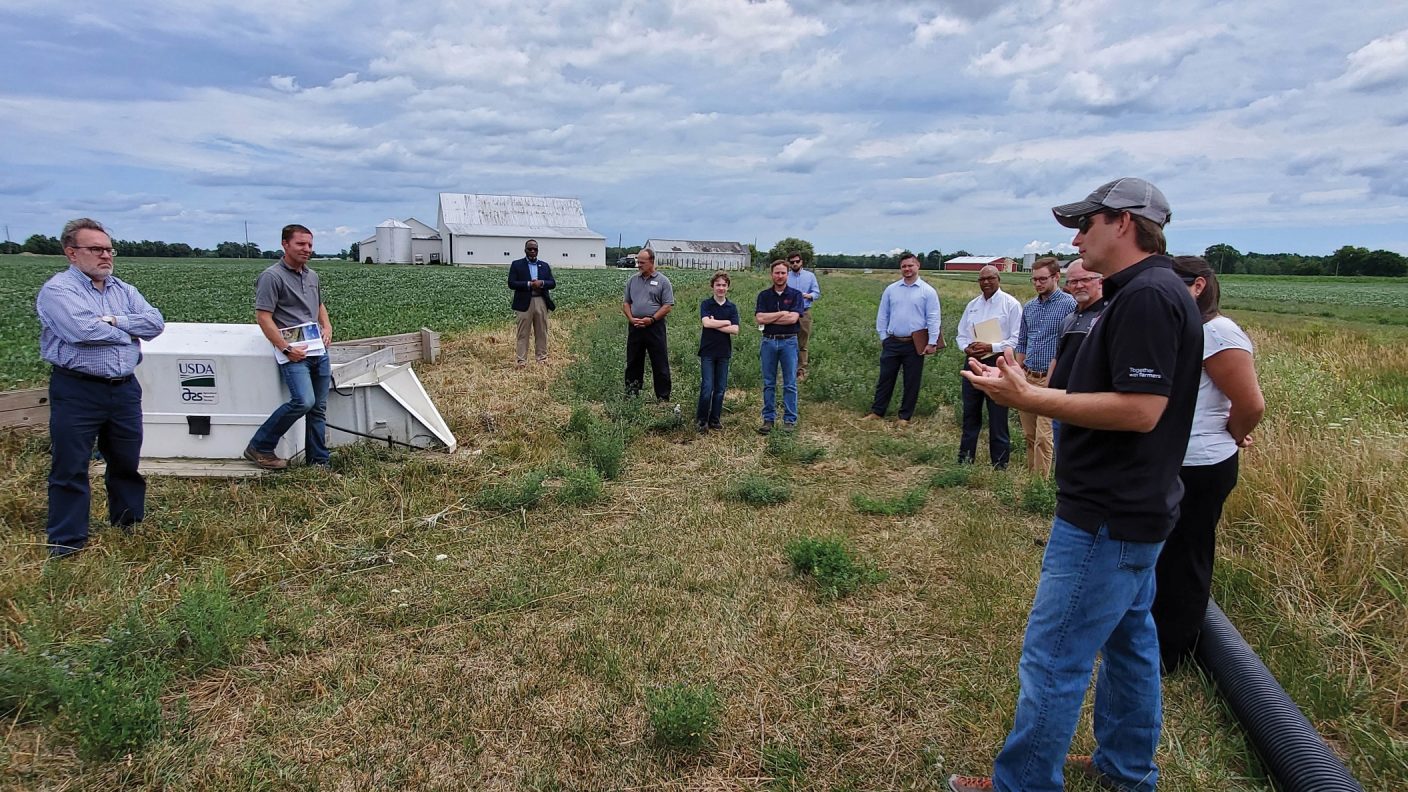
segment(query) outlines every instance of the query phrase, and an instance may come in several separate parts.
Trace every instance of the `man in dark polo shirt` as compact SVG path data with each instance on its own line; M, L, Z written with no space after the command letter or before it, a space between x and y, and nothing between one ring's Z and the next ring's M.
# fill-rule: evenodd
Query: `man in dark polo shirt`
M643 385L645 357L649 355L655 396L662 401L669 401L672 388L671 374L669 368L665 319L672 309L675 299L670 281L656 270L653 250L644 247L637 255L638 275L629 279L626 285L622 310L629 323L626 352L625 387L628 395L635 396Z
M267 470L285 469L288 461L274 454L278 441L301 418L305 418L305 457L308 464L323 467L330 466L330 453L326 444L326 406L331 380L329 359L324 348L332 342L332 329L327 311L322 301L318 274L306 266L313 253L313 233L303 225L291 224L282 229L283 258L260 274L256 283L255 306L256 320L264 335L274 348L281 375L290 393L290 400L279 406L256 432L243 456ZM293 334L290 328L306 328L299 334ZM290 341L289 334L304 340ZM315 335L321 342L308 343Z
M1082 201L1052 209L1059 223L1079 231L1074 239L1088 270L1103 275L1108 303L1075 358L1065 391L1033 386L1010 357L991 367L976 362L964 376L996 401L1062 421L1057 467L1058 505L1026 631L1019 668L1020 691L1012 730L995 762L992 778L951 776L948 785L955 792L988 789L1031 792L1064 790L1063 768L1097 653L1103 657L1095 694L1094 731L1098 747L1091 758L1075 758L1071 766L1112 788L1153 792L1159 774L1153 760L1161 728L1160 654L1152 615L1155 561L1175 522L1182 489L1178 475L1191 426L1201 367L1201 317L1185 286L1172 270L1162 230L1171 213L1162 192L1144 180L1124 177L1102 186Z
M766 434L772 431L776 417L777 368L782 369L783 411L783 428L794 429L798 418L797 368L798 364L798 332L805 301L802 292L788 285L788 263L780 258L772 263L771 274L772 286L760 292L755 304L755 320L763 329L763 337L760 343L760 358L763 388L762 422L758 433Z

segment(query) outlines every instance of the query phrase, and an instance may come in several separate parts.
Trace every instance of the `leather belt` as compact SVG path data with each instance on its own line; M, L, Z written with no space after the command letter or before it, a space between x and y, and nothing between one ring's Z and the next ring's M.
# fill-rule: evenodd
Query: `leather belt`
M895 335L890 335L889 338L902 341L912 341L912 334L903 336Z
M52 371L56 374L91 382L114 386L125 384L133 379L134 375L131 374L119 377L106 377L94 375L58 366L54 366Z
M794 333L789 334L765 334L764 337L768 339L775 339L773 340L783 339L796 338L798 334Z

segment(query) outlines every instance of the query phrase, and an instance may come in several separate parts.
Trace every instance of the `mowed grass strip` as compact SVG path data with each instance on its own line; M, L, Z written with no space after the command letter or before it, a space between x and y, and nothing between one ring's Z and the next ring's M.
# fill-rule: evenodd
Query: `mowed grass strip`
M443 363L418 370L464 448L452 457L359 447L336 451L341 479L302 470L253 482L152 480L149 520L134 537L106 531L71 565L42 564L43 440L0 435L0 518L7 551L0 564L6 644L22 650L36 630L70 642L100 638L139 599L156 613L174 610L182 589L218 558L236 595L268 593L265 631L228 664L170 682L160 704L173 728L121 761L82 759L74 741L41 720L9 729L0 778L15 787L117 788L752 788L773 783L820 789L939 789L946 774L987 768L1010 723L1021 637L1047 530L1048 491L1017 469L951 468L957 440L952 397L959 362L952 350L928 362L919 419L906 429L861 421L877 371L874 305L887 278L843 275L825 279L812 376L802 385L800 443L827 451L811 461L773 452L758 434L757 332L741 335L722 432L703 435L671 423L669 406L619 398L625 333L614 296L554 318L554 362L515 370L506 326L448 335ZM1258 343L1272 416L1244 461L1243 483L1229 504L1216 596L1369 789L1408 784L1401 717L1404 546L1402 415L1378 405L1392 393L1348 374L1358 353L1384 358L1392 340L1350 330L1293 331L1242 318ZM1168 789L1269 790L1238 730L1194 673L1167 680L1163 780ZM804 537L832 537L885 576L834 600L796 579L787 545ZM694 310L707 289L686 283L669 326L676 400L688 410L698 385ZM709 723L708 739L684 751L661 744L651 702L662 690L691 691L672 711L680 724ZM894 494L931 481L922 510L905 518L861 515L849 498L863 488ZM788 502L760 507L718 497L724 483L748 474L789 485ZM582 441L596 425L620 440L613 479L593 464ZM539 498L510 507L481 493L541 476ZM591 468L601 480L600 500L563 498L574 471ZM942 281L947 333L974 284ZM764 280L741 277L733 292L744 312ZM1092 748L1087 716L1073 748Z

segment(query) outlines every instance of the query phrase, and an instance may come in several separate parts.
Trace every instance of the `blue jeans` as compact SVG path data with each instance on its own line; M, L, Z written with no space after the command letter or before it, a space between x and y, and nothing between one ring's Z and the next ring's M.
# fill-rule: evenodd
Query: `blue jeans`
M798 360L797 337L775 338L764 336L761 342L760 352L763 386L762 422L773 423L776 417L776 401L777 371L780 364L782 370L783 408L783 420L785 424L795 424L798 419L797 407L798 395L796 379Z
M1024 639L1019 669L1020 690L1013 727L994 765L993 779L996 790L1063 791L1063 763L1075 731L1096 655L1103 655L1094 703L1095 764L1104 775L1131 790L1153 792L1159 774L1153 760L1161 729L1160 654L1151 610L1155 592L1155 565L1163 544L1111 540L1104 524L1094 536L1058 517L1054 521Z
M112 525L127 526L143 520L146 484L138 469L143 435L142 390L135 378L117 386L74 378L55 372L49 386L52 465L48 480L48 509L46 528L50 553L57 556L83 548L88 541L90 504L89 470L95 441L106 462L105 478L108 502L108 519Z
M326 413L327 397L331 381L328 355L306 357L303 361L281 364L280 371L290 394L289 401L277 408L256 432L249 444L257 451L272 454L280 438L301 418L305 417L306 459L309 464L327 464L331 456L326 444Z
M700 393L698 401L695 420L697 424L717 426L721 423L722 406L727 386L731 358L726 357L700 357L701 373Z

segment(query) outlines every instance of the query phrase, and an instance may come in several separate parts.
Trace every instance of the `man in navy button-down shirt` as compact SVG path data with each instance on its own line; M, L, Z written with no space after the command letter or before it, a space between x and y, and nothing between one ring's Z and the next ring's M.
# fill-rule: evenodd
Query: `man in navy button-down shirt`
M95 440L105 459L110 523L126 527L143 520L146 485L138 470L142 438L141 388L132 374L141 358L139 340L152 340L164 330L164 318L135 288L113 276L114 254L111 239L101 224L83 217L66 223L60 238L70 267L48 279L36 298L36 309L41 327L40 356L54 366L49 387L52 461L48 484L47 534L50 557L62 557L81 550L88 542L90 494L88 470Z

